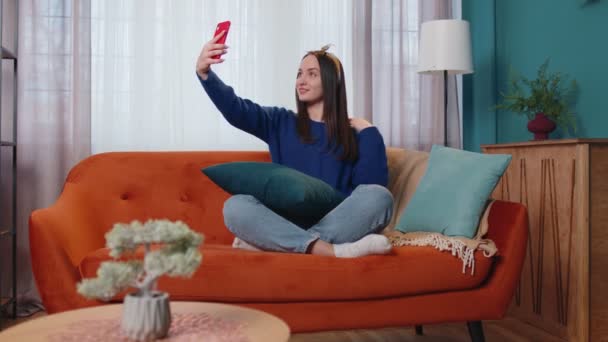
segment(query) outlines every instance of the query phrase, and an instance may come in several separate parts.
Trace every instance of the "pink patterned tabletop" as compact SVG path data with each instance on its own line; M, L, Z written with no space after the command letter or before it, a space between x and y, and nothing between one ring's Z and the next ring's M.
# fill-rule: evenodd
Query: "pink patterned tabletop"
M168 336L160 341L194 341L217 342L249 342L243 331L246 324L225 319L214 317L206 313L186 313L182 314L176 313L172 315L172 321ZM69 325L66 330L49 336L49 341L56 342L65 342L72 341L76 342L113 341L129 341L129 339L122 334L120 319L102 319L98 320L89 320L77 322Z

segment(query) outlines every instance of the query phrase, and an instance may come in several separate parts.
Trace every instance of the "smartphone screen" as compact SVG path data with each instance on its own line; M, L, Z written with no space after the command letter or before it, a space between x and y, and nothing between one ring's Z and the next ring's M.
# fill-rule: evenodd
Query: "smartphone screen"
M230 21L226 21L218 23L214 34L213 37L215 37L223 31L225 31L225 34L216 42L219 44L225 44L231 23ZM219 59L221 55L217 55L212 57L212 58L217 59Z

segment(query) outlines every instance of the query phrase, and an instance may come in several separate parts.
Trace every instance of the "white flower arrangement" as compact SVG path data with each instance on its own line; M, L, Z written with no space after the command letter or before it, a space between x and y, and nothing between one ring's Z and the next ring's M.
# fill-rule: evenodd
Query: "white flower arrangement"
M110 250L110 256L116 259L125 254L134 253L138 246L144 245L145 249L145 255L143 260L116 261L107 261L102 263L98 269L96 278L83 279L77 286L77 291L86 298L93 299L109 300L118 293L130 287L137 288L141 296L151 296L157 280L161 275L191 277L202 261L202 256L197 247L205 240L203 235L193 231L184 223L180 221L172 222L168 220L150 220L143 224L137 220L129 224L118 223L105 235L106 245ZM163 244L159 249L151 250L151 244Z

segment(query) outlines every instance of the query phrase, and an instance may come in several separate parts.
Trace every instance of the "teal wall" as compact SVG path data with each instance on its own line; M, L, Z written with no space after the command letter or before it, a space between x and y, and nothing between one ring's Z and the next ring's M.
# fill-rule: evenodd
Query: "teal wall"
M463 18L469 20L472 40L473 60L475 73L463 76L463 149L478 151L480 144L490 144L496 142L496 112L492 110L496 100L496 85L495 46L494 15L495 11L494 0L463 0L462 4Z
M582 0L463 0L463 18L470 21L473 42L475 73L464 77L463 125L464 149L479 151L479 144L509 142L530 140L532 136L526 129L527 119L513 113L493 110L491 106L497 102L498 91L507 90L510 66L529 78L533 77L538 67L547 58L551 59L549 70L564 72L576 80L580 88L575 108L578 128L577 132L563 132L559 130L552 134L552 138L569 137L608 137L608 38L608 0L599 0L582 6Z

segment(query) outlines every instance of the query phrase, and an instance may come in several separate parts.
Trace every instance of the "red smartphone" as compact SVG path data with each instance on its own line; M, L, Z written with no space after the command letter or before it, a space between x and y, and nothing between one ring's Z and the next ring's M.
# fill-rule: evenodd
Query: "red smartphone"
M213 37L215 37L223 31L225 31L224 35L217 41L217 44L225 44L228 33L230 28L231 22L229 21L225 21L223 22L219 22L217 26L214 34ZM218 59L219 59L221 55L216 55L211 58Z

